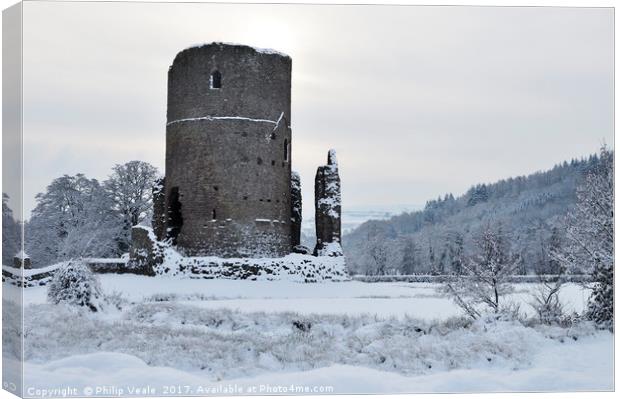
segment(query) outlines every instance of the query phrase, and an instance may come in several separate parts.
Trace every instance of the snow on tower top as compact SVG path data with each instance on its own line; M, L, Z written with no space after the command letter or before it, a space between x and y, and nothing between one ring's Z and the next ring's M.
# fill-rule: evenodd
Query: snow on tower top
M29 255L24 252L26 251L20 250L15 256L15 258L22 259L29 259L30 257Z
M227 42L209 42L207 43L203 43L190 46L184 49L182 52L188 50L196 48L200 48L210 46L218 46L222 48L226 46L233 47L241 47L248 48L252 49L258 53L264 54L268 54L277 55L288 58L292 58L286 54L273 49L267 48L263 48L255 47L243 44Z

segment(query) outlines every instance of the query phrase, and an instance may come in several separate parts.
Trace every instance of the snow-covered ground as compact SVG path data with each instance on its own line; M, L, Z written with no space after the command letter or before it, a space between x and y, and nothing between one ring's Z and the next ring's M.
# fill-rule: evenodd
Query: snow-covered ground
M402 317L406 315L413 318L429 320L442 319L460 314L459 308L449 299L437 293L438 284L393 282L394 283L366 283L354 281L313 284L303 284L286 281L207 280L126 275L107 274L99 276L105 292L119 292L131 302L142 302L146 300L170 300L210 309L223 308L248 312L297 312L303 314L341 314L352 315L369 314L384 317ZM581 312L586 305L589 293L577 284L567 284L561 293L561 298L568 312ZM511 299L521 304L523 313L532 314L533 309L527 304L531 301L530 293L535 289L536 284L519 284ZM34 303L45 303L47 287L34 287L27 289L24 299L25 304Z
M309 389L308 393L352 393L609 390L613 388L613 335L587 325L571 329L555 327L527 327L515 322L479 322L469 325L452 302L437 293L437 285L426 283L364 283L355 281L309 284L279 281L204 280L108 274L100 276L103 291L125 298L122 309L96 313L64 306L46 304L46 286L24 289L26 340L26 396L43 396L37 388L72 387L84 394L91 386L95 395L131 394L130 387L151 387L141 395L240 393L247 394L296 393L290 389ZM589 293L576 284L567 284L560 295L568 311L582 312ZM518 284L511 300L520 304L522 312L532 315L529 303L535 284Z
M123 389L125 394L130 394L132 387L151 387L151 395L174 394L191 395L237 393L241 394L350 393L431 393L444 392L457 393L525 391L604 391L613 390L613 334L602 334L598 336L585 338L579 342L553 342L542 348L533 358L530 366L522 369L484 367L437 372L422 375L408 376L361 366L335 365L306 371L267 373L256 377L214 381L209 381L197 374L166 367L153 367L136 357L122 354L101 352L89 355L73 356L43 365L27 363L25 371L32 380L40 381L44 387L73 386L80 394L90 387L94 391Z

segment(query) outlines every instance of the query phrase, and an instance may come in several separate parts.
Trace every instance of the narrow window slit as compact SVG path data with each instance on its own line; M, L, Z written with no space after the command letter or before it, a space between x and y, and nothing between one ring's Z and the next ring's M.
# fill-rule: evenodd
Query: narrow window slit
M286 138L284 141L284 160L287 161L288 161L289 152L288 147L288 141Z
M220 72L216 70L211 74L210 79L210 88L213 89L220 89L221 87L221 82L222 78Z

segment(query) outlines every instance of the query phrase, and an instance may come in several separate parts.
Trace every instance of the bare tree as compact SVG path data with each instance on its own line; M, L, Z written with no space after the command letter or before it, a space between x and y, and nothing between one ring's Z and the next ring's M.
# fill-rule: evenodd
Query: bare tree
M502 297L513 292L513 287L508 278L515 274L518 268L517 258L509 251L506 238L503 233L501 227L494 230L487 224L476 241L478 252L463 265L464 274L453 282L448 282L444 289L453 299L457 305L463 309L469 316L475 319L481 316L485 308L497 314L502 308Z
M566 280L566 268L554 258L553 254L561 250L561 237L558 226L554 226L551 230L551 234L549 238L540 237L540 253L535 268L539 283L532 295L532 299L530 304L536 312L541 323L548 324L559 323L564 315L564 308L560 300L559 295L560 291ZM539 227L542 231L543 226Z
M123 220L123 234L119 242L120 251L126 251L129 245L131 227L136 225L146 218L149 213L152 209L152 192L155 181L159 175L157 168L143 161L131 161L121 165L119 163L112 168L113 172L103 184L106 191L112 202L113 210L121 216Z
M560 273L556 275L538 274L539 285L534 292L532 300L530 304L536 311L541 323L548 324L559 323L564 315L564 308L559 297L560 290L565 282L565 276L563 270Z

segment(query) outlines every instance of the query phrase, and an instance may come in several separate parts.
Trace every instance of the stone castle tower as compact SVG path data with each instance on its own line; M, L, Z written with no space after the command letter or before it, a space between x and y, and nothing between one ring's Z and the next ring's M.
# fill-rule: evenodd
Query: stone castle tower
M153 273L152 265L163 262L162 254L154 250L156 240L170 243L185 257L210 256L222 258L281 258L293 252L309 255L312 250L300 244L302 215L300 176L291 171L291 58L272 50L262 50L242 45L212 43L187 49L177 54L168 73L168 106L167 115L165 176L153 189L153 238L144 228L137 226L132 229L132 247L130 256L134 264L146 266L145 273ZM341 257L340 234L341 225L340 182L335 152L330 149L327 165L318 168L315 183L315 201L317 244L314 249L314 256Z
M289 254L295 241L293 237L291 193L291 57L269 50L259 50L248 46L213 43L182 50L176 57L168 73L168 97L164 194L163 218L154 227L159 239L169 238L184 256L255 257L277 257Z

